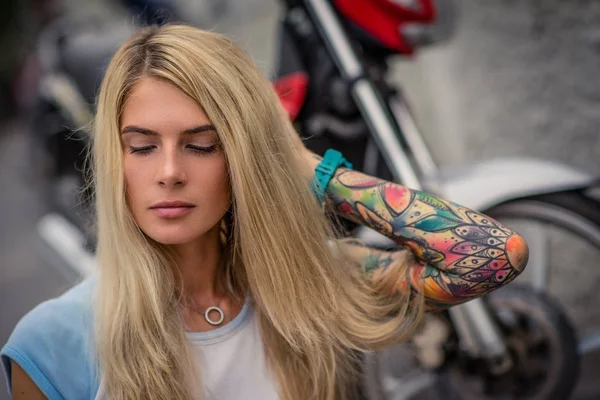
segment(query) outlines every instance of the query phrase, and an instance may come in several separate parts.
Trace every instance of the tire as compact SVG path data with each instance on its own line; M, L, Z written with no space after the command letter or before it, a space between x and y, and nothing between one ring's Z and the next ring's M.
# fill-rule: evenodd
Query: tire
M522 234L530 244L530 264L516 281L520 283L530 284L538 291L548 293L561 303L580 334L579 352L586 354L599 348L598 335L600 335L600 310L588 305L600 302L600 294L597 290L597 286L600 282L600 271L596 268L600 253L600 193L597 186L584 189L552 193L520 199L498 205L484 212Z
M589 242L595 247L600 248L600 196L597 200L591 196L598 188L593 187L580 190L557 192L510 201L483 211L486 214L494 218L524 218L537 220L561 227L570 231L574 234Z
M506 338L506 343L514 364L508 373L500 377L481 374L482 369L459 362L442 373L449 378L445 381L462 400L504 399L559 400L569 399L578 380L580 369L580 357L578 351L578 343L574 328L558 303L546 294L534 291L528 286L513 283L488 295L484 299Z

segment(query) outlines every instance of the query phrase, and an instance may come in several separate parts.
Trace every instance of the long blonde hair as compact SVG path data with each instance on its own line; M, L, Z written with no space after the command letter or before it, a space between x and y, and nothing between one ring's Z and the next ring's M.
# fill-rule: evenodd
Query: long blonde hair
M357 354L404 340L414 327L421 313L422 300L409 302L407 293L390 295L368 279L359 268L348 261L335 241L328 241L336 234L310 191L293 144L295 132L270 84L244 52L225 36L182 25L144 28L123 45L111 60L100 90L92 149L96 194L99 278L95 310L96 347L105 389L111 399L191 399L190 382L199 379L188 351L183 322L178 305L179 287L169 249L151 240L138 228L126 203L119 126L119 118L129 92L141 77L150 76L167 81L200 104L216 128L226 156L233 195L232 218L229 224L223 274L232 296L240 298L250 292L256 310L267 360L282 399L344 399L353 397L352 385L358 377ZM400 278L405 263L394 265Z

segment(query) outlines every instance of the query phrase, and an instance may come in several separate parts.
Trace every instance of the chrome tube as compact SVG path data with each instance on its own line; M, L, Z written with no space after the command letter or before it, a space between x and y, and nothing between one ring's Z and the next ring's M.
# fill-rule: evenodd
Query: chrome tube
M421 184L409 160L398 139L396 129L383 105L383 101L372 83L364 77L364 70L330 4L324 0L306 0L305 4L308 11L318 23L317 28L322 32L321 36L340 72L343 77L354 84L352 88L352 94L389 168L397 181L410 188L420 190Z
M414 162L417 166L421 175L428 176L435 176L438 172L437 166L425 142L417 124L405 101L397 97L393 97L390 101L390 107L391 111L402 131L403 136L408 146L413 157Z
M457 321L459 326L464 324L468 326L468 330L477 345L478 354L487 360L490 371L494 374L501 374L507 371L512 365L503 336L481 297L468 302L450 309L451 317L455 323L455 315L460 313L462 320ZM460 328L465 328L465 325Z

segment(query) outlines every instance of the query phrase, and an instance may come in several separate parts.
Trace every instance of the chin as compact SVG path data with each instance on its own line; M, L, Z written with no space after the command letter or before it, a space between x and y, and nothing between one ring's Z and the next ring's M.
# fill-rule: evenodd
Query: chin
M187 238L186 238L175 236L174 237L168 236L158 236L154 235L156 236L150 236L152 239L159 243L163 245L182 245L190 242L193 241Z
M171 229L163 227L155 227L157 228L145 230L145 234L157 242L164 245L183 245L197 240L206 233L205 232L196 230L183 229L179 227L175 229Z

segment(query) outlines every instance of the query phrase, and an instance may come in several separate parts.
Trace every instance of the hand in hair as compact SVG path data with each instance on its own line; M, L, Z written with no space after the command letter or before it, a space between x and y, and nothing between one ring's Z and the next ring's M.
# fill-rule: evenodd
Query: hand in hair
M391 280L399 291L408 284L415 288L422 288L429 309L437 309L464 302L487 293L510 282L523 271L528 259L528 248L524 239L512 230L489 217L467 208L443 199L390 182L369 176L356 171L340 168L328 186L326 196L340 216L372 228L391 239L413 254L407 276L399 277L385 270L394 257L398 257L401 252L384 252L361 246L352 249L353 257L378 279ZM313 161L309 161L313 169L317 162L312 154Z

